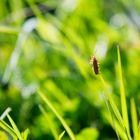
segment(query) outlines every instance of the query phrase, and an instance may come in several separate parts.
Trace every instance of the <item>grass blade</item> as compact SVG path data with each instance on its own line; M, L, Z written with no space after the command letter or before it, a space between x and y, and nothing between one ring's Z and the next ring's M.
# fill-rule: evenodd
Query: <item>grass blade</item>
M132 124L132 128L134 136L134 140L139 140L138 137L138 122L137 115L136 108L135 104L134 99L131 99L131 112Z
M99 74L99 77L101 81L103 84L105 92L105 94L107 97L110 103L112 109L116 117L120 123L120 125L121 123L124 128L123 121L122 117L119 111L115 102L109 92L108 89L107 85L103 78L101 74Z
M61 140L65 133L65 131L64 131L59 135L58 140Z
M122 112L123 122L127 132L129 139L132 139L130 135L129 122L128 118L128 114L126 100L125 90L123 81L122 72L121 61L120 52L119 45L117 48L118 62L118 70L120 85L120 91L121 105Z
M23 132L22 131L22 136L24 140L27 140L28 138L28 136L30 132L28 128Z
M13 139L13 140L17 140L18 139L13 129L6 123L2 120L0 120L0 128L1 132L3 129L5 133L6 131L6 134L10 135Z
M15 123L10 116L10 115L7 114L8 119L10 122L12 126L14 131L19 139L19 140L23 140L22 136L21 136L20 132L17 127Z
M12 109L9 107L3 112L4 113L0 116L0 120L3 120Z
M49 126L51 130L55 140L59 137L57 132L51 120L50 119L50 118L44 108L40 105L39 106L39 107L42 113L45 117Z
M59 120L60 121L67 132L69 136L71 139L71 140L75 140L75 136L71 129L70 128L65 121L59 114L53 106L46 96L40 91L38 92L43 101L49 106L49 107Z
M114 113L113 115L111 111L111 107L110 102L105 98L107 97L104 97L105 103L106 105L111 118L112 122L111 121L112 126L114 129L116 133L118 140L120 140L119 134L118 133L118 129L117 131L115 122Z

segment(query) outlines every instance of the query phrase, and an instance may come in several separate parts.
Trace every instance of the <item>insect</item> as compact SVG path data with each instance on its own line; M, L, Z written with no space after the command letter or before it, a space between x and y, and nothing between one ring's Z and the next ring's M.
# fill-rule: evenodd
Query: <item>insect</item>
M94 55L91 59L91 61L90 61L93 67L93 69L96 75L99 74L99 65L97 60L95 56Z

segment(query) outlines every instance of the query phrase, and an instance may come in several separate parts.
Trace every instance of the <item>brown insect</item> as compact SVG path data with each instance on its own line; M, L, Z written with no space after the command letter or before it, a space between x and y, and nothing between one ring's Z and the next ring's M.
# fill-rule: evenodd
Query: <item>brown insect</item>
M99 65L97 60L95 56L94 55L91 59L91 63L93 67L93 69L96 75L99 74Z

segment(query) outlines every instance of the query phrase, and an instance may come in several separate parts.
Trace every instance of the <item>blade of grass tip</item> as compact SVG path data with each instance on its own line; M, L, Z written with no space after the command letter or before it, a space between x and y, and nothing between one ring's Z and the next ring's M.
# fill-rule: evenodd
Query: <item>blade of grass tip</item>
M61 140L65 133L65 130L59 135L58 140Z
M11 110L12 110L9 106L3 113L0 117L0 120L3 120L6 116Z
M42 113L45 117L50 128L54 137L54 139L57 139L59 137L57 132L49 117L47 113L44 108L40 105L39 104L39 108Z
M132 126L134 136L134 140L139 140L138 137L138 122L137 115L136 108L135 104L134 99L131 99L131 112Z
M65 121L59 114L53 106L46 96L40 91L38 91L39 94L42 99L49 107L59 120L60 121L67 132L69 136L71 139L71 140L75 140L75 136L71 129L70 128Z
M28 136L30 132L31 131L27 128L24 132L21 133L23 134L21 134L24 140L27 140L28 138Z
M128 116L127 107L126 100L125 91L123 82L122 71L121 63L120 52L119 46L117 46L117 50L118 60L118 73L119 71L118 75L119 73L120 87L120 91L121 105L122 112L123 122L126 128L128 135L129 137L130 135L129 125Z
M8 113L7 115L8 119L10 122L13 128L15 133L19 139L19 140L23 140L22 135L21 136L20 132L17 127L15 123L12 119Z

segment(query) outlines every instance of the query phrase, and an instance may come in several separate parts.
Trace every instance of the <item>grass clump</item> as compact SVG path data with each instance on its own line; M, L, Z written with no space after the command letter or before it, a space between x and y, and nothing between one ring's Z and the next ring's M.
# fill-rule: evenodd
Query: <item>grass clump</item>
M138 124L137 113L134 99L132 98L130 103L131 105L131 113L132 127L133 133L131 136L130 129L130 123L128 113L128 109L126 101L126 96L124 84L124 80L122 74L122 69L121 62L120 51L119 47L117 47L118 65L117 64L118 69L119 81L120 90L120 94L121 112L116 102L113 98L112 93L110 93L109 89L106 82L105 81L101 73L98 73L100 79L103 85L105 93L104 98L105 102L109 112L111 120L110 122L113 128L114 129L119 140L121 139L130 140L134 139L135 140L139 140L140 138L140 136ZM94 70L95 72L95 67ZM94 64L94 61L93 62Z

